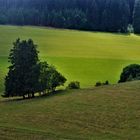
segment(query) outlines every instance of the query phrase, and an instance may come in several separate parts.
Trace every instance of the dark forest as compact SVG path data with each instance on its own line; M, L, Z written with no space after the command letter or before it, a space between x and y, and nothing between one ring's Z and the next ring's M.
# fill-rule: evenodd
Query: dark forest
M134 26L134 30L137 34L138 33L140 32L139 26L140 16L140 0L85 0L0 0L0 24L24 25L49 26L59 28L63 28L83 30L99 31L116 32L127 32L129 28L133 28Z

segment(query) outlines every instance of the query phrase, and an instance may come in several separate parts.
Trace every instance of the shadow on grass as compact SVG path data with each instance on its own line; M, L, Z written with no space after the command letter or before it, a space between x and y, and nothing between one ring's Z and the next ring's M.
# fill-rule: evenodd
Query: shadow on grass
M22 101L26 101L39 99L43 99L50 98L54 96L60 95L64 95L66 92L66 90L58 90L54 92L53 92L40 95L37 95L33 98L27 98L23 99L22 97L15 97L11 98L13 97L7 98L4 99L4 97L2 101L1 99L1 102L6 102L4 103L9 102L13 102L17 101L15 102L20 101L18 102Z

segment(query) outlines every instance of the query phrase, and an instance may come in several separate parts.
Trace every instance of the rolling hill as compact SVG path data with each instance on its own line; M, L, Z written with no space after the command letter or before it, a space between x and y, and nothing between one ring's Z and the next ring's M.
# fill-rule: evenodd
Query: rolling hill
M0 139L21 140L31 140L29 139L40 140L72 139L87 140L129 140L127 139L139 140L140 138L140 99L140 82L136 81L123 84L99 87L100 88L94 88L78 90L69 90L58 92L53 96L36 97L35 99L25 100L11 100L0 99Z
M129 139L140 140L140 103L139 105L140 97L140 81L129 82L122 84L115 84L118 80L123 67L132 63L140 63L140 37L137 35L133 35L93 32L89 32L69 30L64 30L40 27L20 26L0 26L0 93L2 93L4 89L4 77L7 71L7 67L9 66L8 59L9 50L12 46L12 42L19 37L19 38L24 39L32 38L38 46L39 53L41 60L46 60L51 64L55 65L56 67L69 81L76 80L80 81L83 89L77 90L66 90L58 91L52 95L40 97L36 97L35 99L23 100L19 98L7 99L0 98L0 139L23 140L28 140L32 139L37 140L76 139L83 140L87 139L100 140L127 140ZM115 85L104 86L93 88L95 82L108 80Z
M116 83L118 80L123 67L129 64L134 63L140 63L140 37L136 35L130 34L132 35L122 34L105 33L95 32L89 32L69 30L56 29L40 27L18 26L0 26L0 91L3 92L4 87L3 85L4 77L7 71L8 63L8 57L9 51L12 46L12 42L18 38L25 39L32 38L37 45L40 52L40 56L41 60L47 60L49 63L54 65L69 81L76 80L80 81L82 88L91 87L98 81L104 81L108 80L112 83Z

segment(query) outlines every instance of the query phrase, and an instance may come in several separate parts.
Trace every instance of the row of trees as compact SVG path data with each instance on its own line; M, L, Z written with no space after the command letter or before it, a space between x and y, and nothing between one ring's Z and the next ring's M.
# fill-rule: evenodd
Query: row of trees
M127 28L129 24L134 24L135 33L139 31L139 28L137 28L139 21L140 13L139 15L140 9L140 5L139 7L140 0L127 0L1 0L0 3L0 24L6 24L29 25L34 25L51 26L60 28L64 28L90 30L106 31L115 32L127 32ZM134 17L133 15L134 12Z
M34 97L34 94L37 92L41 93L52 92L56 89L57 86L61 86L62 85L66 82L66 78L57 71L54 67L47 64L47 62L40 62L38 57L38 53L39 53L36 48L37 47L30 38L27 42L26 40L20 41L20 39L18 39L12 44L14 45L13 49L11 49L9 57L9 61L11 64L11 66L9 66L9 71L5 79L5 90L4 97L17 96L23 96L24 99L26 96L30 97Z

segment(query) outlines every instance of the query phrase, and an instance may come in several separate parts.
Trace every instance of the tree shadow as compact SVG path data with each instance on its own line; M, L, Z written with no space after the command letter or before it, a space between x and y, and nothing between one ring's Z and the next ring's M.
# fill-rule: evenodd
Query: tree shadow
M61 96L59 95L64 95L65 92L66 94L66 90L58 90L53 92L40 95L37 95L33 98L27 98L23 99L22 97L15 97L11 98L13 97L7 98L6 98L0 101L5 103L8 102L20 102L32 100L30 101L38 99L44 99L51 98L55 96L59 96L57 95Z

